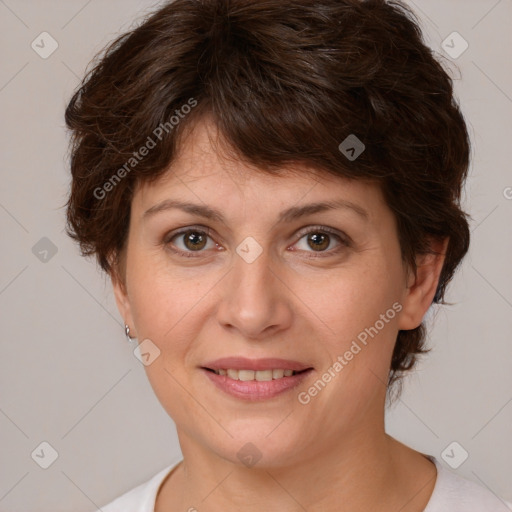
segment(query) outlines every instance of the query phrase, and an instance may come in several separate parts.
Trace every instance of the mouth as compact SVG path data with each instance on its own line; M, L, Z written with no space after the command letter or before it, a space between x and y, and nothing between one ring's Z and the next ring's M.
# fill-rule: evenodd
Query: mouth
M207 363L200 368L214 385L223 392L236 398L251 401L266 400L291 391L295 388L310 374L314 371L313 367L294 361L279 359L252 359L229 357Z

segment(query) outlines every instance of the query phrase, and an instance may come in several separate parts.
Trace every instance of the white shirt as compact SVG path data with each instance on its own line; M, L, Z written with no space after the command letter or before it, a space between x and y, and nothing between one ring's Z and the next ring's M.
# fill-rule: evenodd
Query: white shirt
M437 477L433 492L429 501L423 512L508 512L512 511L512 505L503 501L484 487L460 476L440 465L439 461L434 456L427 456L435 463L437 470ZM107 505L100 508L104 512L154 512L156 497L162 483L169 474L180 462L163 469L146 482L125 493Z

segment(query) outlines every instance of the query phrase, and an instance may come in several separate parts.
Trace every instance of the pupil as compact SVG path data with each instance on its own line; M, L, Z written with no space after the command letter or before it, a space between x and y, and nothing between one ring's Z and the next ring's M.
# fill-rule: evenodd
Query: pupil
M308 242L311 241L313 242L313 245L309 245L313 248L318 249L324 249L328 247L329 243L328 239L328 235L324 234L320 234L314 233L316 234L310 234L308 238Z

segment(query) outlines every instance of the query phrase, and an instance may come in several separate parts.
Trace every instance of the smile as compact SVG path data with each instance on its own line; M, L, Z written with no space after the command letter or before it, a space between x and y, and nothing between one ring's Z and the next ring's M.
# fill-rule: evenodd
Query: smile
M242 357L227 357L208 362L200 367L201 371L216 388L226 395L246 401L264 401L280 396L284 396L296 388L314 371L313 367L300 362L277 358L253 359Z

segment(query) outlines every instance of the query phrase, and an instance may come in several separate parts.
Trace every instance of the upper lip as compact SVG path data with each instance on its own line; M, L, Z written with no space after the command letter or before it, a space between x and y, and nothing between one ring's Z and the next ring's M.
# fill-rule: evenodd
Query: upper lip
M225 357L208 362L203 365L204 368L215 370L224 369L233 369L240 370L244 369L257 371L260 370L279 369L300 371L308 369L313 367L306 364L291 360L287 360L279 358L268 358L252 359L241 357Z

